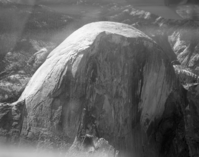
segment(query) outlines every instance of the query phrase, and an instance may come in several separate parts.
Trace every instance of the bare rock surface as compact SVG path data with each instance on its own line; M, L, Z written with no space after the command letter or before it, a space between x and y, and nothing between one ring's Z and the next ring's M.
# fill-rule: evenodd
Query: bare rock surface
M21 131L23 122L23 118L25 114L25 109L24 102L17 102L19 103L8 104L4 103L0 103L0 140L1 138L0 142L5 142L3 143L10 141L14 142L19 139L19 138Z
M138 30L130 26L123 24L111 22L99 22L86 25L69 36L64 42L51 52L47 59L33 76L18 101L25 101L28 114L25 119L22 133L29 137L38 137L44 134L66 137L71 140L74 140L77 134L81 117L84 107L90 115L87 122L84 130L90 134L105 138L112 145L121 152L133 155L143 156L148 155L157 156L161 153L165 153L166 149L164 135L170 125L163 125L164 130L161 131L158 142L153 137L157 133L156 126L164 115L168 116L173 113L177 107L175 97L172 97L174 91L178 90L178 85L174 71L167 57L161 49L147 36ZM98 135L92 130L91 124L95 124ZM174 124L175 120L165 122Z
M34 54L34 55L30 57L28 61L28 66L29 64L32 68L32 71L36 71L43 63L46 59L49 53L49 51L45 48L43 48L41 49Z
M191 20L186 22L182 25L183 26L177 28L169 37L169 41L173 50L177 57L177 59L181 64L183 66L190 69L195 73L198 75L199 73L199 63L198 50L199 44L198 46L199 40L198 41L199 33L198 28L199 24L198 21Z

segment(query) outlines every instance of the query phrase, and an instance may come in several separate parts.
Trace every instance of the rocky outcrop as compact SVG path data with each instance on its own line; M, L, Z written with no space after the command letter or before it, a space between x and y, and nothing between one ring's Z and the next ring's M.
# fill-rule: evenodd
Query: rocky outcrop
M38 51L32 56L30 58L27 63L28 65L32 67L31 70L35 72L43 63L46 59L49 53L49 51L45 48L43 48Z
M29 138L45 135L61 136L73 141L77 134L81 118L84 108L86 109L87 120L84 124L83 133L105 138L112 145L122 153L120 154L143 156L148 155L154 156L167 155L171 150L174 154L183 151L185 146L178 150L172 150L173 146L178 146L173 141L178 124L179 119L182 119L182 114L179 108L180 104L183 104L179 98L180 89L172 66L163 51L158 47L154 41L138 30L130 26L123 24L111 22L99 22L89 24L76 31L70 36L59 46L51 52L47 59L33 76L18 101L25 101L28 115L25 119L22 133ZM171 130L173 134L170 136ZM177 139L183 140L181 137Z
M193 73L199 74L198 71L198 62L199 64L198 55L198 36L199 38L198 23L199 25L198 21L191 20L186 22L180 26L182 27L177 28L171 36L169 36L169 41L171 45L173 50L177 57L177 59L185 68L189 68L195 72Z
M27 56L22 54L23 53L8 52L3 58L2 62L5 67L0 73L0 102L5 102L10 103L16 101L20 96L31 76L31 73L29 69L27 69L26 62L26 61L28 57Z
M183 86L184 84L184 87L188 86L192 84L197 83L199 82L199 78L198 75L194 74L190 69L183 67L180 65L176 65L172 66L174 67L176 74L179 78L180 81Z
M5 142L11 141L14 142L19 139L19 138L21 131L23 122L23 118L25 114L25 109L24 102L19 102L11 104L1 103L0 106L0 142L3 142L5 145Z
M4 102L11 103L17 100L19 100L18 99L25 88L29 80L34 73L37 69L43 63L47 57L49 53L49 51L45 48L43 48L31 56L27 53L25 54L21 52L18 53L14 52L8 52L5 56L3 61L4 63L5 69L1 72L0 73L0 102Z
M23 73L24 72L20 72L16 74L11 74L0 80L0 102L4 102L11 103L17 101L21 94L25 88L31 76L31 75Z

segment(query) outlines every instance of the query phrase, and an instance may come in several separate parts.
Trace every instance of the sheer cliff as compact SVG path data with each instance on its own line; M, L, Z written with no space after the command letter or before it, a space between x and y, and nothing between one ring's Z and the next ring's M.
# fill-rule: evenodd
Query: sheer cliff
M177 137L177 129L184 123L183 118L183 111L181 108L186 104L181 98L183 93L172 66L164 51L150 38L140 31L128 25L112 22L98 22L86 25L75 32L71 35L60 45L50 53L47 59L36 72L33 76L16 104L23 102L26 107L27 116L24 116L22 135L32 138L38 138L42 136L57 136L73 141L77 135L81 116L85 109L88 118L85 124L85 130L84 134L89 134L98 137L102 137L109 141L122 154L129 155L144 156L149 155L154 156L173 155L180 154L187 149L186 142L182 142L183 138ZM176 137L183 146L181 150L172 150L177 146L173 141ZM172 135L168 134L172 130Z

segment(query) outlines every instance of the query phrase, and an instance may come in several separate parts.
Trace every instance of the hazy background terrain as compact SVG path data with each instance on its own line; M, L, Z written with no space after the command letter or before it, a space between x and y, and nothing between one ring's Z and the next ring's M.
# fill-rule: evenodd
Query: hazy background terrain
M112 21L126 23L141 30L152 38L167 53L171 61L177 61L177 65L181 59L184 66L188 64L188 60L185 56L190 52L183 50L190 46L197 47L199 33L198 32L198 13L199 9L197 5L194 5L199 1L189 0L168 0L164 1L156 0L76 0L0 0L0 84L0 102L13 102L17 100L31 77L37 69L45 60L48 54L74 31L86 24L97 21ZM39 54L38 60L43 57L43 51L45 56L39 64L39 66L34 66L37 61L35 56ZM180 59L177 58L182 51L183 53ZM51 156L45 150L44 155ZM65 143L59 143L59 146L63 144L66 149ZM50 154L53 155L62 156L62 154ZM44 145L47 145L51 142L47 141ZM197 58L194 64L198 62Z

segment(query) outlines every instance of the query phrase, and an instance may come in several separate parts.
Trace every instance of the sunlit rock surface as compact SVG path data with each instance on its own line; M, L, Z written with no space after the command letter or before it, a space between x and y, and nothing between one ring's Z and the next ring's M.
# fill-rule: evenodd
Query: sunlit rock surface
M43 64L43 63L46 59L49 53L49 51L45 48L43 48L41 49L34 54L34 55L30 57L27 63L27 64L31 66L33 68L30 70L35 71Z
M177 57L177 59L184 67L189 68L195 72L197 74L199 74L199 56L198 52L199 48L198 42L199 44L199 31L198 29L199 23L198 21L190 20L191 21L184 22L181 27L176 26L178 27L177 28L169 37L169 41L173 50Z
M67 38L64 42L51 52L47 59L33 76L18 101L25 101L28 114L24 121L23 134L30 138L42 136L44 134L67 137L69 139L74 140L78 130L79 123L83 108L87 109L96 125L99 135L107 140L117 149L124 153L143 156L146 155L158 156L160 152L164 153L169 147L164 145L166 130L174 124L175 120L169 121L165 120L167 124L171 122L171 126L165 126L163 121L161 128L165 128L158 135L158 142L153 138L158 131L156 129L159 122L164 115L168 116L173 113L177 106L175 98L173 95L174 87L178 92L178 86L173 68L163 51L148 37L138 30L130 26L123 24L111 22L98 22L86 25ZM90 134L91 131L88 126L86 129Z

